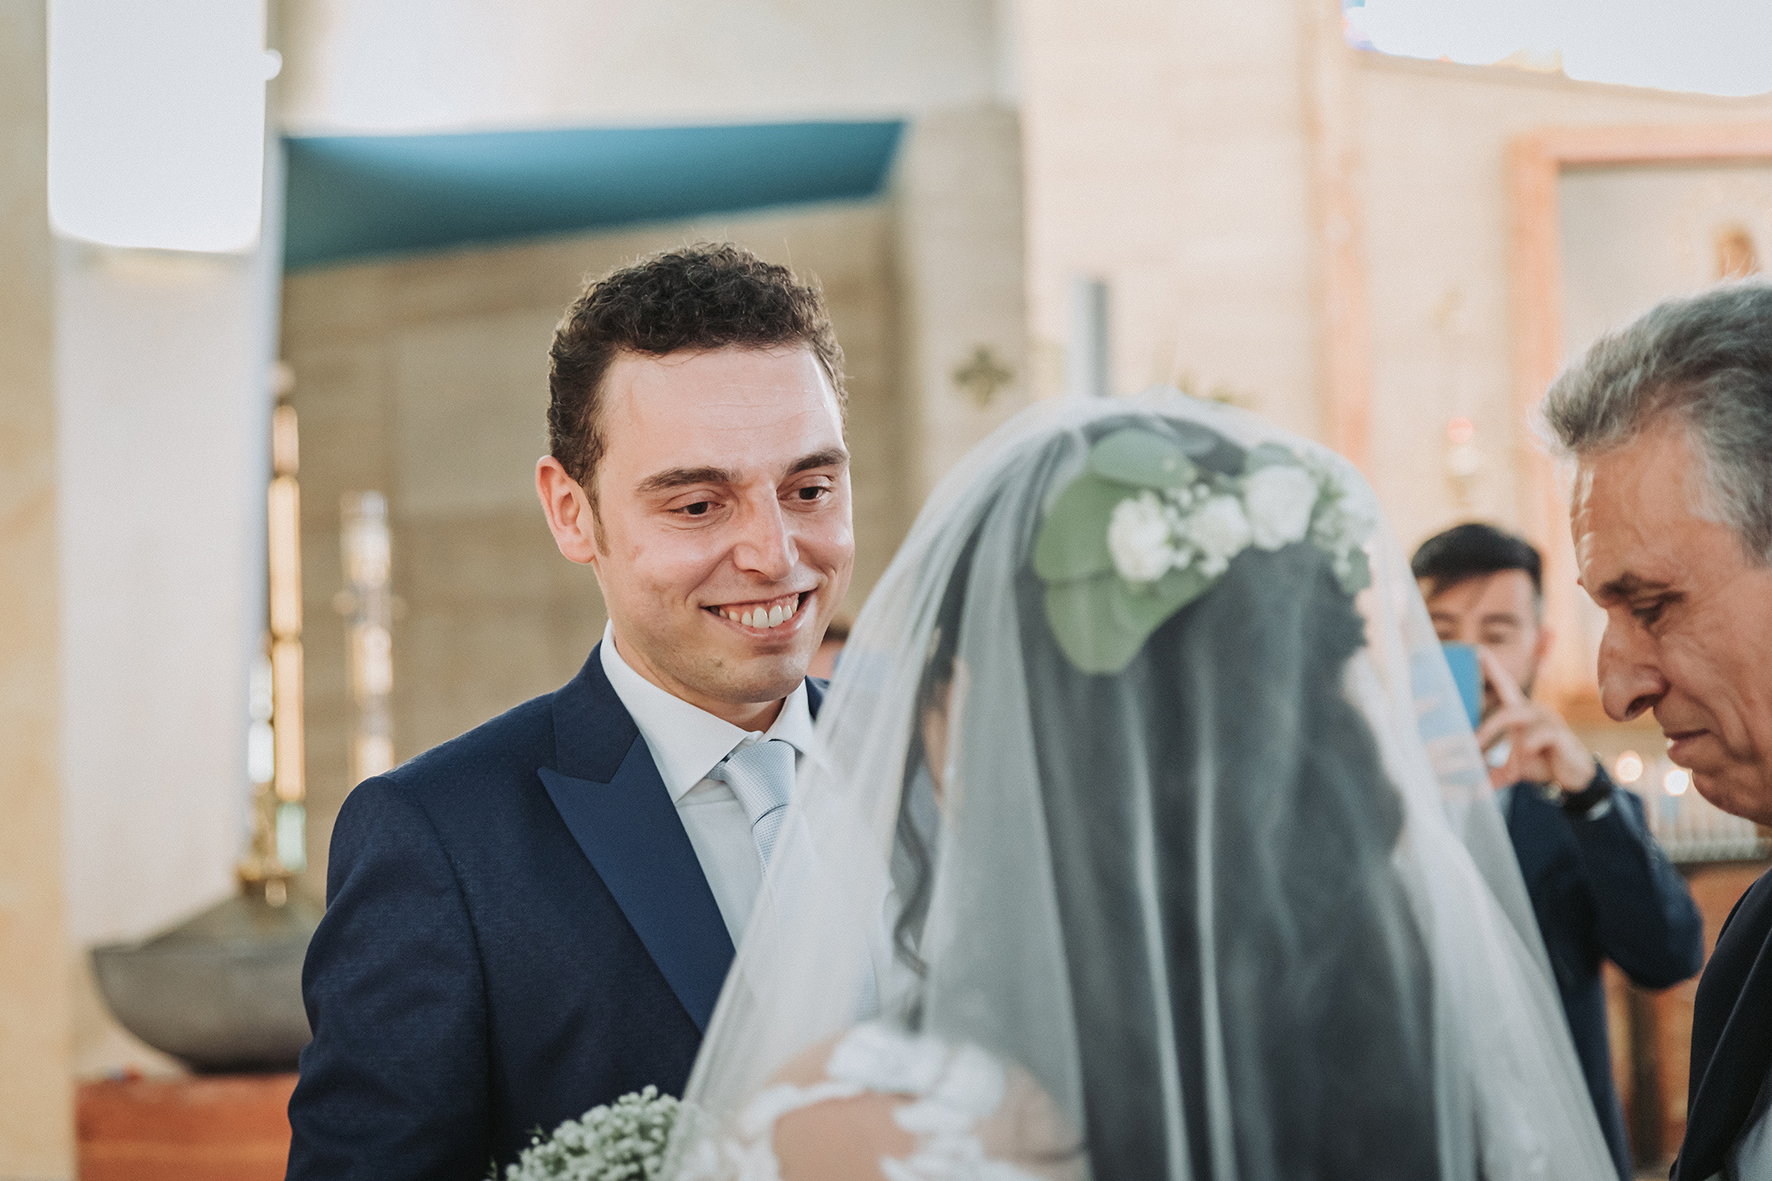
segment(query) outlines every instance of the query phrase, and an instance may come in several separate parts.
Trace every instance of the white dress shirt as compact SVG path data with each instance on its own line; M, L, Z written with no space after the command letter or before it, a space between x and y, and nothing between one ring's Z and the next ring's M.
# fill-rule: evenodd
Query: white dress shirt
M1740 1135L1727 1156L1725 1170L1719 1175L1729 1181L1761 1181L1772 1176L1772 1076L1762 1085Z
M762 865L746 813L728 784L706 778L709 771L735 749L769 739L787 741L798 753L796 765L809 748L813 727L804 679L784 701L777 718L767 732L746 731L667 692L632 669L617 650L611 625L606 627L600 652L603 670L616 693L638 727L686 831L735 947L739 942L761 883Z

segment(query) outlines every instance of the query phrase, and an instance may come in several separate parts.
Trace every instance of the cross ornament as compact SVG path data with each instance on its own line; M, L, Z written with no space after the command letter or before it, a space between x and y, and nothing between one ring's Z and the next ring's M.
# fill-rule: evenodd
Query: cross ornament
M987 408L998 392L1014 380L1015 372L997 360L987 345L978 345L969 359L953 371L952 380L981 408Z

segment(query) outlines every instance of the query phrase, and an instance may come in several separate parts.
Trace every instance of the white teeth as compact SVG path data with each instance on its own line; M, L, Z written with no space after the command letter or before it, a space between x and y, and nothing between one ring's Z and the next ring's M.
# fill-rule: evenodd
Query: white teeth
M764 630L778 626L794 617L800 604L797 596L786 603L766 608L760 606L742 611L721 607L720 612L725 618L746 626Z

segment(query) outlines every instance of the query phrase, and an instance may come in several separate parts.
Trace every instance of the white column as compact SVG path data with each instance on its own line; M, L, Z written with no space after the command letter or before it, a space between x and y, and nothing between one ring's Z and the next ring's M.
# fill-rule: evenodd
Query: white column
M73 1096L63 889L57 695L55 413L52 373L52 256L45 205L46 175L43 5L32 0L0 0L0 1177L70 1178L74 1171Z
M280 211L272 201L260 247L243 257L120 251L62 243L57 254L56 335L60 565L63 592L61 676L68 924L74 947L150 933L235 890L233 867L242 850L248 798L244 750L249 662L264 624L264 517L280 265ZM82 964L76 980L78 1066L85 1073L146 1056L109 1023ZM280 194L280 173L273 158L267 193Z

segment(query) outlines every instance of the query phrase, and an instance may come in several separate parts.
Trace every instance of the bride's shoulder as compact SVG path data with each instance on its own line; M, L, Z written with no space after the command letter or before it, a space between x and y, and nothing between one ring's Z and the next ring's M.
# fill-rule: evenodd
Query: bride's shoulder
M983 1181L1044 1181L1077 1175L1080 1156L1075 1137L1045 1090L1027 1073L978 1047L908 1032L880 1023L868 1023L808 1048L788 1063L753 1101L751 1115L759 1124L773 1124L774 1147L782 1181L912 1181L940 1177L976 1177Z

